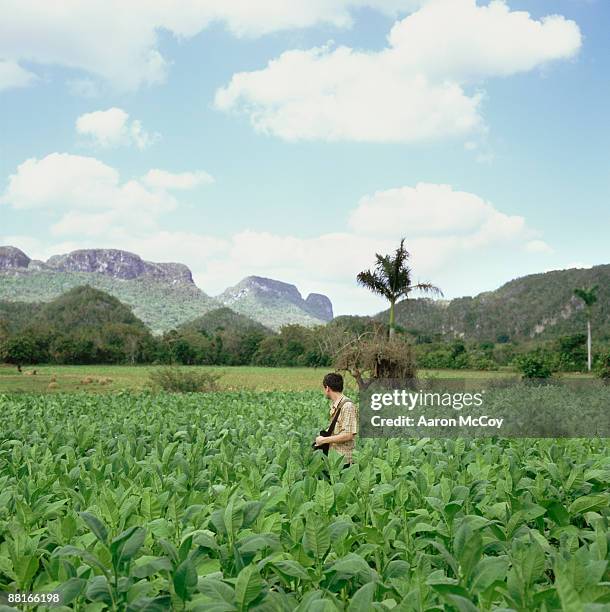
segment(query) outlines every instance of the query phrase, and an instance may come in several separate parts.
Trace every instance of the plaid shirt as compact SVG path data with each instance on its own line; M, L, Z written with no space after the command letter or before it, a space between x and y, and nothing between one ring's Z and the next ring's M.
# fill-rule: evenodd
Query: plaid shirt
M343 395L330 405L330 417L332 420L336 408L340 401L345 398L342 404L341 409L333 434L334 435L350 432L348 433L358 434L358 409L354 403ZM330 448L344 455L345 462L352 463L352 455L355 445L355 438L349 441L338 443L330 443Z

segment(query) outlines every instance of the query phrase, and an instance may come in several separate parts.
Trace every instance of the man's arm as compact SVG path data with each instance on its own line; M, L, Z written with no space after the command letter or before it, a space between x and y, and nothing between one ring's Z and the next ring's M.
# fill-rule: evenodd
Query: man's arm
M351 440L355 437L356 433L347 432L343 432L338 434L327 437L324 438L324 441L330 443L341 443L346 442Z
M355 434L348 432L342 432L342 433L329 436L316 436L315 442L318 446L326 443L341 443L346 442L352 440L355 436Z

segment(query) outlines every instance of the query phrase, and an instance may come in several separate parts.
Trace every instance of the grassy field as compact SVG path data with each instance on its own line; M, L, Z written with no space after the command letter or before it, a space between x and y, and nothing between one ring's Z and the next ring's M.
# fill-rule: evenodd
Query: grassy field
M67 392L84 390L95 393L123 390L142 390L149 386L148 375L155 366L133 366L105 365L79 366L34 366L23 368L23 373L19 373L14 366L0 365L0 393L25 392ZM265 391L286 390L295 391L318 390L324 375L331 368L275 368L244 366L181 366L190 369L218 372L224 374L218 383L223 390L246 390ZM420 370L420 376L425 377L432 376L440 378L475 378L488 379L514 377L515 372L507 370L493 372L485 371L458 370ZM587 378L587 375L570 373L564 376L572 378ZM348 376L346 382L348 388L355 388L355 381ZM36 375L27 374L35 370Z
M82 390L96 393L123 390L140 390L149 387L149 374L156 366L122 366L108 365L76 366L35 366L23 368L23 373L19 373L14 366L1 365L0 370L0 392L66 392ZM244 366L181 366L185 369L223 373L218 385L224 390L254 390L263 391L286 390L302 391L319 389L323 375L331 369L323 368L275 368ZM513 375L509 372L443 371L439 370L433 371L421 371L422 376L431 375L446 377L501 377ZM355 381L348 376L347 385L355 388ZM35 375L27 373L35 371Z

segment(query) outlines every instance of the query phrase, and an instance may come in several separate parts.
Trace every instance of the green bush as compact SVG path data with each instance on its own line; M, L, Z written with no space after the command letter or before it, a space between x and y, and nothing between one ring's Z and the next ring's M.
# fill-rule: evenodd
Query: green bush
M151 371L149 375L150 386L156 390L160 389L165 391L185 393L192 392L212 392L218 390L218 380L222 377L222 373L207 372L183 369L178 367L164 367Z
M596 376L607 382L610 382L610 350L607 353L600 355L596 361L595 372Z
M562 336L556 342L556 351L558 354L558 362L559 368L563 371L585 371L587 366L587 353L586 346L587 336L584 334L572 334L574 335Z
M431 350L417 351L417 362L419 367L433 369L449 369L454 367L454 363L451 352L447 346L442 348L434 348Z
M478 370L484 370L488 371L493 370L498 370L498 364L491 358L487 354L477 351L475 351L469 355L468 364L468 368Z
M552 368L546 355L540 351L536 351L521 355L515 359L514 363L524 379L547 379L551 377L552 373Z

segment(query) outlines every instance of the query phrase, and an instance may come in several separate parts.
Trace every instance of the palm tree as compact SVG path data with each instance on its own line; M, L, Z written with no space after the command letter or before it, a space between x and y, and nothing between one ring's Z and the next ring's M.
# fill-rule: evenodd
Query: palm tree
M592 306L596 303L598 298L597 295L598 285L595 285L589 289L583 288L578 288L574 290L574 295L581 299L585 303L587 316L587 342L588 362L587 360L588 371L590 372L592 368L592 357L591 326L591 314Z
M427 294L443 295L441 290L429 283L412 284L411 269L406 263L410 255L404 247L405 238L402 238L399 246L393 255L384 255L376 254L377 261L374 270L368 270L361 272L357 275L357 283L386 298L390 303L389 337L393 338L395 331L395 305L400 298L407 298L412 291L420 291Z

